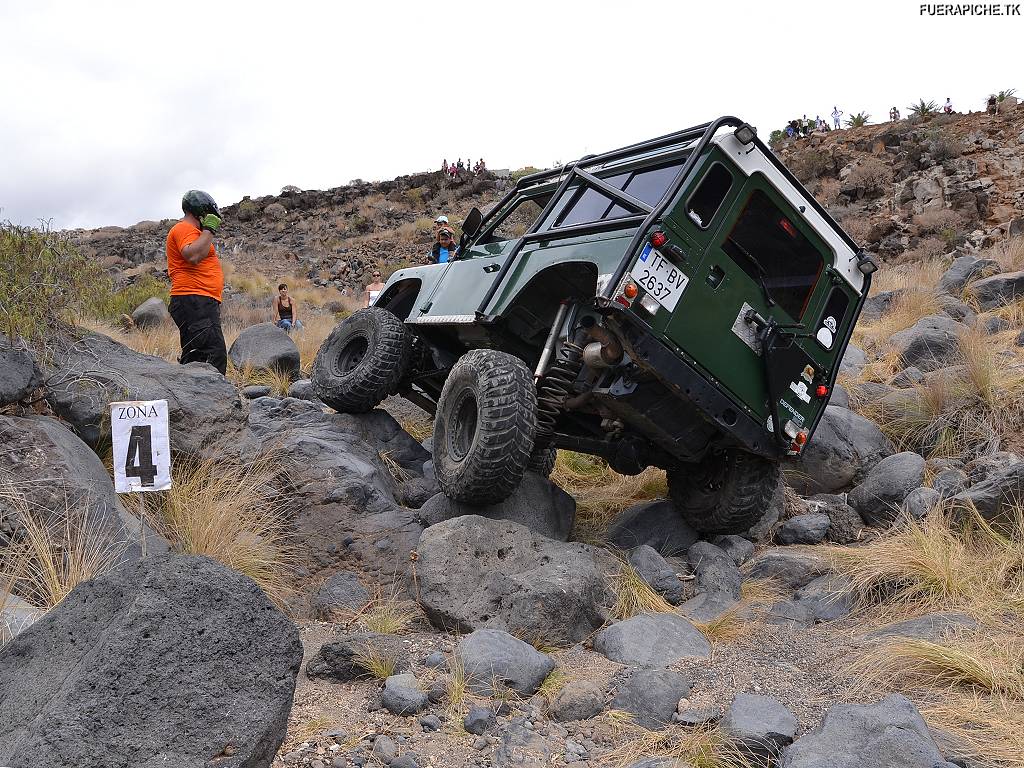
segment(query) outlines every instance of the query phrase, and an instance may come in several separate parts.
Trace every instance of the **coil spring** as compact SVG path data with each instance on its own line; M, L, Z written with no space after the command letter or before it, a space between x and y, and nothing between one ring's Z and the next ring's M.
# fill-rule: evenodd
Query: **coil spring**
M548 370L537 384L537 418L538 426L534 447L546 447L554 433L557 418L582 367L582 347L570 341L565 341L560 349L558 358L549 366Z

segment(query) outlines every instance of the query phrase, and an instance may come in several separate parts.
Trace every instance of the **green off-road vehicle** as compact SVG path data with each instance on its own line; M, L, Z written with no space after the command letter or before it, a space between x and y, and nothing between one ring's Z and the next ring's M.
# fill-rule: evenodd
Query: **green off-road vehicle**
M761 517L777 485L780 462L804 451L826 406L836 374L876 266L757 137L754 128L732 116L525 177L485 216L474 208L463 224L458 257L451 263L403 269L392 275L372 306L355 313L336 327L317 355L312 376L316 394L339 412L365 412L396 392L434 414L434 470L443 493L469 503L492 503L510 496L528 469L550 474L557 447L602 456L616 472L633 475L652 465L667 469L670 496L685 519L701 532L744 532Z

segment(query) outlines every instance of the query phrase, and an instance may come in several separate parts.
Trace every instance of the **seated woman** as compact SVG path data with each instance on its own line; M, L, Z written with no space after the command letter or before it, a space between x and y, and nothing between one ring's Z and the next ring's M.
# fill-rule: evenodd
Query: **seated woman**
M295 300L289 296L287 285L283 283L278 286L278 294L273 301L274 321L277 326L289 332L293 328L300 329L303 327L297 316L297 310Z

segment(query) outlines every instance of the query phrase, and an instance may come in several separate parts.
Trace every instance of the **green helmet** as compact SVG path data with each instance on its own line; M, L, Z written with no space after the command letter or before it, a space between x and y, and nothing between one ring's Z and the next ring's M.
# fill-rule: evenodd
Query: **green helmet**
M212 196L205 192L200 190L190 190L182 197L182 209L184 213L192 215L200 219L204 216L211 213L220 217L221 215L218 207Z

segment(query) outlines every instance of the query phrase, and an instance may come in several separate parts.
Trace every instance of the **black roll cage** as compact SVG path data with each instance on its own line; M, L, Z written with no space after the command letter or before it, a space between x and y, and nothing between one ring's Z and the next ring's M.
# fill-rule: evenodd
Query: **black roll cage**
M738 128L747 124L735 116L723 116L713 121L597 155L589 155L561 167L525 176L487 213L477 231L484 234L490 220L528 187L564 177L531 227L515 244L476 310L476 319L486 322L485 310L525 246L532 242L556 240L596 233L611 229L637 228L614 274L603 289L602 296L609 299L628 268L631 258L650 229L658 220L686 182L714 135L724 127ZM658 203L652 206L607 183L582 168L627 159L695 141L686 159ZM544 226L564 193L574 183L595 189L628 209L636 211L635 215L564 227ZM859 256L861 249L812 195L807 195L807 201ZM753 143L796 188L801 189L802 185L755 133ZM861 304L868 293L871 276L867 274L861 298Z

